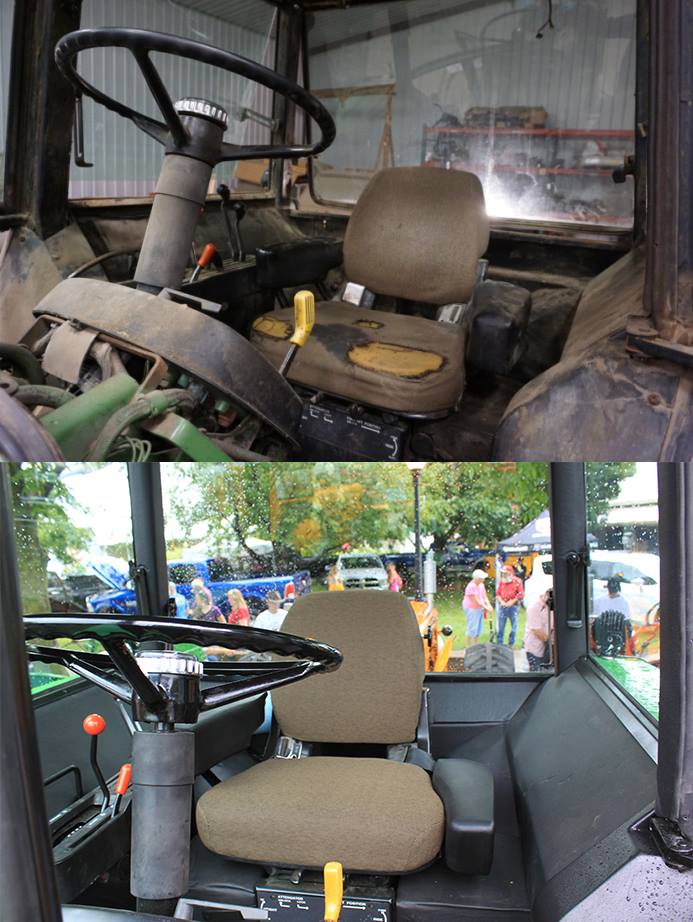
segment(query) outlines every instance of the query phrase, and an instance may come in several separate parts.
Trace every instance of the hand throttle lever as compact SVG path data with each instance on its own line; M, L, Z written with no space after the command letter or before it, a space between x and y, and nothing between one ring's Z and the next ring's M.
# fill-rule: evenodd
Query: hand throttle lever
M105 779L98 763L97 756L98 737L106 729L106 722L101 715L95 713L85 716L82 724L84 732L91 737L90 754L91 765L99 785L103 794L103 799L101 807L101 813L105 812L108 808L110 804L110 794Z

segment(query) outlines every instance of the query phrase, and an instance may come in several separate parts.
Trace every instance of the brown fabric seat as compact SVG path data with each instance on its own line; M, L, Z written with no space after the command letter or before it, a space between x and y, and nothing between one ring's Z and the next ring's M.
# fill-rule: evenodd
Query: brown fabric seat
M309 342L298 352L287 376L292 382L379 408L403 414L431 414L444 413L454 406L464 389L464 358L466 333L461 326L440 323L417 317L360 308L341 302L320 302L316 307L316 323ZM254 322L251 340L276 367L280 365L288 349L288 340L293 332L293 309L281 309L260 317Z
M217 785L200 798L197 808L197 827L204 846L224 856L265 864L320 868L327 860L340 860L347 870L389 874L410 872L431 862L441 849L444 833L444 809L427 773L417 766L384 759L311 756L299 759L269 759ZM274 712L283 733L304 741L330 743L411 743L415 740L424 674L423 650L417 619L407 600L400 594L369 589L335 593L315 593L300 597L288 612L282 630L336 645L343 655L342 665L333 673L318 675L273 691Z
M327 860L338 860L349 871L400 873L416 870L430 863L440 851L444 830L443 804L434 792L427 773L420 767L381 759L314 757L299 759L270 759L215 787L200 799L197 811L198 832L205 846L218 854L262 864L296 867L322 867Z
M478 178L468 172L420 167L401 167L379 171L370 181L351 214L344 241L344 263L346 278L378 294L438 305L468 301L474 288L478 261L488 246L489 233L482 188ZM356 308L340 302L324 302L316 306L316 323L311 337L294 361L288 377L295 383L394 412L413 415L437 414L453 409L464 388L465 333L461 327L424 318ZM259 350L277 366L287 352L286 341L291 334L291 311L281 310L264 315L255 322L251 338Z

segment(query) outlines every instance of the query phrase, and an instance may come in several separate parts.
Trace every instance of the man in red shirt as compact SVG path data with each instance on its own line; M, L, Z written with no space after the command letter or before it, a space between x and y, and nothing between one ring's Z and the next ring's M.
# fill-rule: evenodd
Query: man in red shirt
M505 564L501 571L501 578L496 593L496 599L498 618L498 633L497 642L503 645L504 639L506 622L510 620L511 628L507 646L513 647L516 639L518 610L519 604L524 599L524 589L521 581L515 574L511 566Z

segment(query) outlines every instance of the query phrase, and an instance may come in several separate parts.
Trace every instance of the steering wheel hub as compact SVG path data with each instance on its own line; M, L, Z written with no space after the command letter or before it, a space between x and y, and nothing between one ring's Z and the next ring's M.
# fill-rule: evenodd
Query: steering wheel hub
M171 650L159 650L153 651L146 650L138 652L135 658L141 671L147 675L158 674L202 676L204 670L204 664L191 655Z
M225 130L228 126L228 114L222 107L202 98L185 98L177 101L174 105L176 111L179 115L186 116L192 116L206 119L213 122L221 127Z

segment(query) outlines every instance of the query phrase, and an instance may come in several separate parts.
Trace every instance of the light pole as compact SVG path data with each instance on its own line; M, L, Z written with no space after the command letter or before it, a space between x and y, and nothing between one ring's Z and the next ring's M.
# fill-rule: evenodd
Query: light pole
M420 493L420 479L421 473L427 462L405 462L412 474L414 490L415 518L415 558L416 562L415 571L415 601L423 601L423 565L421 545Z

